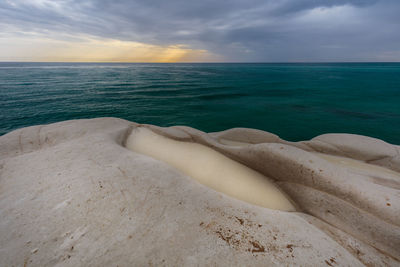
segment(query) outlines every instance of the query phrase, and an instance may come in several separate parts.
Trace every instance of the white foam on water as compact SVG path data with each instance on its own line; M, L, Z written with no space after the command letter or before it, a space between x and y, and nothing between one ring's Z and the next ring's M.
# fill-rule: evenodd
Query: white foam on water
M137 127L131 133L126 142L126 147L135 152L147 155L156 159L167 163L204 185L230 196L252 204L272 209L287 211L295 211L295 208L286 195L267 177L237 162L206 146L195 143L178 141L159 135L144 127Z

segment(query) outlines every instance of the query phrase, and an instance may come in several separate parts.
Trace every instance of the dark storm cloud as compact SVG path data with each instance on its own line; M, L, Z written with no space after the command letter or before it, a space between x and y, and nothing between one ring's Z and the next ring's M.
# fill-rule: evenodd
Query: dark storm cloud
M400 36L398 32L400 25L400 1L390 0L279 0L232 0L228 1L150 0L143 1L121 0L68 0L60 1L38 0L0 1L0 27L28 32L81 34L161 45L184 44L197 49L205 49L222 56L229 61L342 61L375 60L400 60Z

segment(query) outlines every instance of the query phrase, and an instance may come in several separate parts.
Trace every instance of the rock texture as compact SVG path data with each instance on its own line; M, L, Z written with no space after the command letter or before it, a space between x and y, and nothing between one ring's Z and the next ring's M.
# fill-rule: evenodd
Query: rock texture
M192 128L180 126L167 128L139 124L115 118L68 121L49 125L22 128L0 137L0 266L201 266L205 265L270 266L399 266L400 260L400 147L373 138L346 134L326 134L305 142L287 142L272 134L258 130L238 128L216 133L205 133ZM125 140L134 127L146 127L157 133L176 140L199 143L208 146L272 179L296 204L297 212L286 212L259 207L230 197L204 186L165 163L124 148Z

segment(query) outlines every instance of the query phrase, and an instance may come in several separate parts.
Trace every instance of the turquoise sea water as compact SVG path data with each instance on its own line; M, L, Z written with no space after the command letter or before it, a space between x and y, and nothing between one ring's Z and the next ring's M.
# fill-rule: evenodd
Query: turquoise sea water
M234 127L245 127L261 129L277 134L285 139L295 141L309 139L319 134L344 132L373 136L395 144L400 144L400 63L362 63L300 64L97 64L75 63L0 63L0 134L4 134L17 128L66 120L107 116L118 117L133 121L163 126L178 125L187 125L205 131L218 131Z

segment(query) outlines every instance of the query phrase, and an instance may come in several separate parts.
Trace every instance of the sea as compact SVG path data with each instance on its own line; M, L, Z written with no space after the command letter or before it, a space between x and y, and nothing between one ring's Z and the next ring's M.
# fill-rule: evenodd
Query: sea
M185 125L207 132L219 131L235 127L244 127L264 130L278 135L284 139L292 141L307 140L324 133L348 133L365 135L378 138L393 144L400 144L400 63L216 63L162 63L158 64L146 63L10 63L2 62L0 66L0 136L22 127L52 123L66 120L101 117L117 117L132 121L162 126Z

